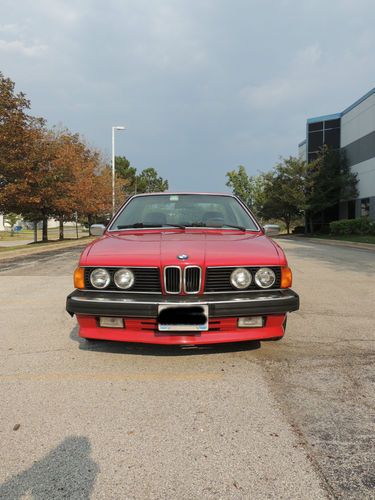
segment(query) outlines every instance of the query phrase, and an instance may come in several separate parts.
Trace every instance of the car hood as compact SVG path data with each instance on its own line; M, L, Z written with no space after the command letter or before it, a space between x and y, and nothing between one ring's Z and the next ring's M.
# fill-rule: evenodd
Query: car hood
M207 266L231 266L286 265L285 257L281 248L265 235L257 233L241 233L229 231L208 232L188 231L179 231L139 232L121 234L107 234L90 244L82 253L80 261L80 266L146 266L155 267L180 264ZM182 261L178 259L178 255L188 255L187 259Z

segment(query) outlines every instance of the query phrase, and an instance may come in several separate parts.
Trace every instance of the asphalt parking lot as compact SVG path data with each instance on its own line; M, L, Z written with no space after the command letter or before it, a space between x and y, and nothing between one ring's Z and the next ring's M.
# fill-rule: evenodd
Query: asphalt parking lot
M163 347L101 342L88 343L77 336L76 322L65 313L65 297L72 288L72 273L81 249L72 249L0 263L0 395L0 498L146 499L239 498L264 499L375 498L375 349L375 252L280 239L294 272L294 288L301 296L301 310L289 316L287 335L281 342L247 343L199 348Z

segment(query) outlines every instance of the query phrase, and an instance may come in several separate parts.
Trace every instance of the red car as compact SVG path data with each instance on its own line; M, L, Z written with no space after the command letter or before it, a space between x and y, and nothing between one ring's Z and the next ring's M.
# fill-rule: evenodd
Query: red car
M224 194L154 193L133 196L124 204L106 228L99 225L91 226L91 233L100 237L88 246L81 255L79 265L74 274L75 291L68 296L66 308L71 315L76 314L79 325L79 334L82 338L161 344L204 344L263 339L279 339L284 335L287 313L299 309L299 296L291 290L292 274L283 251L275 242L268 238L250 210L235 196Z

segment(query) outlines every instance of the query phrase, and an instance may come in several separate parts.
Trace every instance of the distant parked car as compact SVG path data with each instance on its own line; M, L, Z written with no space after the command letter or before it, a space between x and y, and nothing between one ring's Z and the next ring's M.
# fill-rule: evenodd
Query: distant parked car
M299 296L291 289L292 274L282 249L264 234L271 228L263 229L249 210L238 198L227 194L160 193L136 195L130 198L118 212L107 227L96 225L91 226L92 234L99 237L84 250L74 274L75 290L68 296L66 306L68 313L76 315L79 325L79 335L84 338L162 344L204 344L261 339L279 339L284 335L287 313L299 309Z

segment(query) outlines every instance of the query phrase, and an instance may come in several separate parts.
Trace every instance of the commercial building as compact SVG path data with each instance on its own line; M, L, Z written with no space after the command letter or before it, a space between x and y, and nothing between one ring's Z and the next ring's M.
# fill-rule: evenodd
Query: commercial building
M375 219L375 87L365 95L341 112L333 114L309 118L306 125L306 139L299 144L299 156L310 162L315 159L321 147L326 145L336 150L340 150L344 152L351 170L357 174L358 182L357 186L359 194L357 199L339 203L339 207L334 207L324 222L335 219L351 219L363 216L369 216Z

